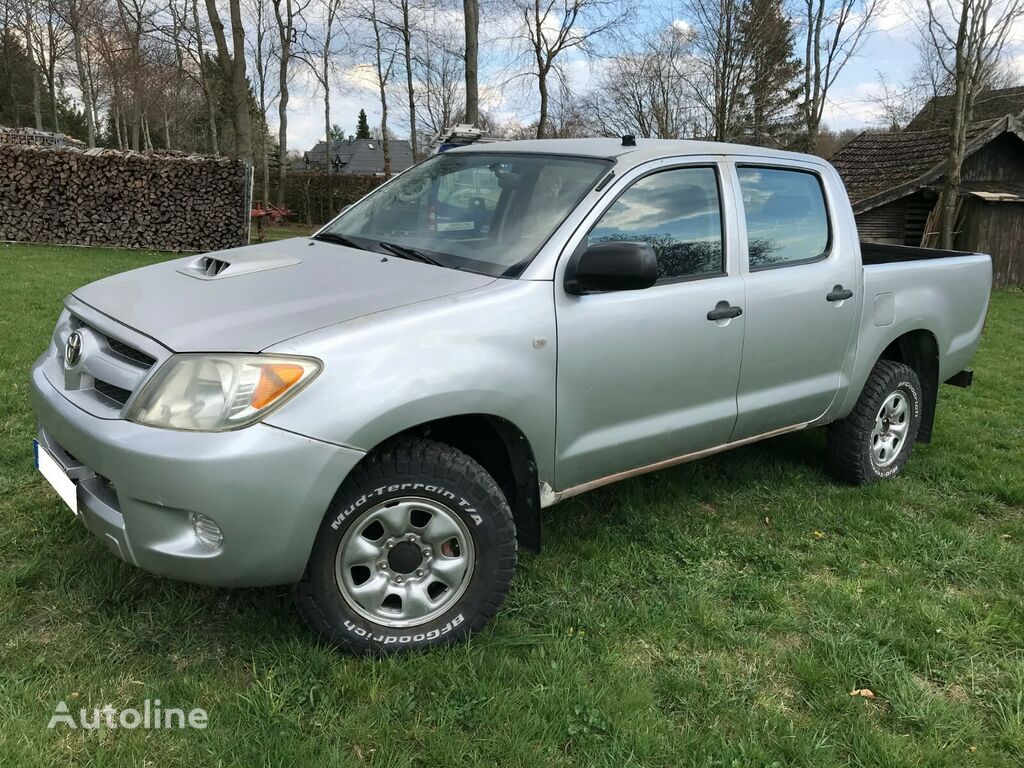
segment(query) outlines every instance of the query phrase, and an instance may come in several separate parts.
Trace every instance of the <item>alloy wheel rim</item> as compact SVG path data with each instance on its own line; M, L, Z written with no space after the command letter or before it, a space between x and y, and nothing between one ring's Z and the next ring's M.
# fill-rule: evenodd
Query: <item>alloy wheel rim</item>
M902 387L887 395L875 418L875 424L870 436L870 450L872 463L879 468L889 467L897 459L904 445L907 432L910 425L910 394Z
M471 579L475 561L475 546L467 526L451 508L434 500L420 497L404 497L383 502L365 511L350 525L338 547L335 564L335 576L339 591L352 609L370 621L390 627L407 627L425 623L444 613L463 595Z

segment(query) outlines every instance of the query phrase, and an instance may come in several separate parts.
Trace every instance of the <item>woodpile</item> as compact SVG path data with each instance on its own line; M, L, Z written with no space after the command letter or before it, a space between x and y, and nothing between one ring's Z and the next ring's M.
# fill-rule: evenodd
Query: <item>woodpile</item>
M41 147L0 144L0 240L56 243L184 251L206 251L245 245L248 239L251 189L251 167L240 162L214 157L98 150L81 151L73 148Z

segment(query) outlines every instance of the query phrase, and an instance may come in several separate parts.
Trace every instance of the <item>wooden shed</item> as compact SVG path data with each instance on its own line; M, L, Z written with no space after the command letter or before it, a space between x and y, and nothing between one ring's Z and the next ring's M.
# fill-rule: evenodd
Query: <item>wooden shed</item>
M862 134L835 153L831 161L845 181L862 240L911 245L935 245L936 227L935 207L944 181L945 156L949 143L949 129L937 128L928 130ZM993 259L993 279L995 286L1024 285L1024 130L1017 116L1009 115L972 124L969 128L958 210L954 248L989 253Z

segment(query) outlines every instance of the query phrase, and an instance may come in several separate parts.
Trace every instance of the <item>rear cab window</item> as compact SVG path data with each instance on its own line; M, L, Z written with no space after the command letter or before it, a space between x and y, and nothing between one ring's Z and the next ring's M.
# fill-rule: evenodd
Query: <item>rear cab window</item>
M821 179L815 172L799 169L743 165L736 168L743 202L743 211L746 224L749 270L754 271L814 262L827 257L831 248L831 224Z

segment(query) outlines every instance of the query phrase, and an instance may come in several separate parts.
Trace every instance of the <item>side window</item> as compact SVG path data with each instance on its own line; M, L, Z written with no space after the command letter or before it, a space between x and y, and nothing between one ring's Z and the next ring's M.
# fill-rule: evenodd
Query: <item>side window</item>
M701 167L661 171L639 179L610 206L589 234L587 244L621 240L646 242L651 244L657 256L659 279L664 280L724 273L721 213L717 174L713 168Z
M830 238L828 214L820 178L811 172L757 167L738 167L737 171L742 195L747 232L749 267L754 270L819 259L827 253Z

